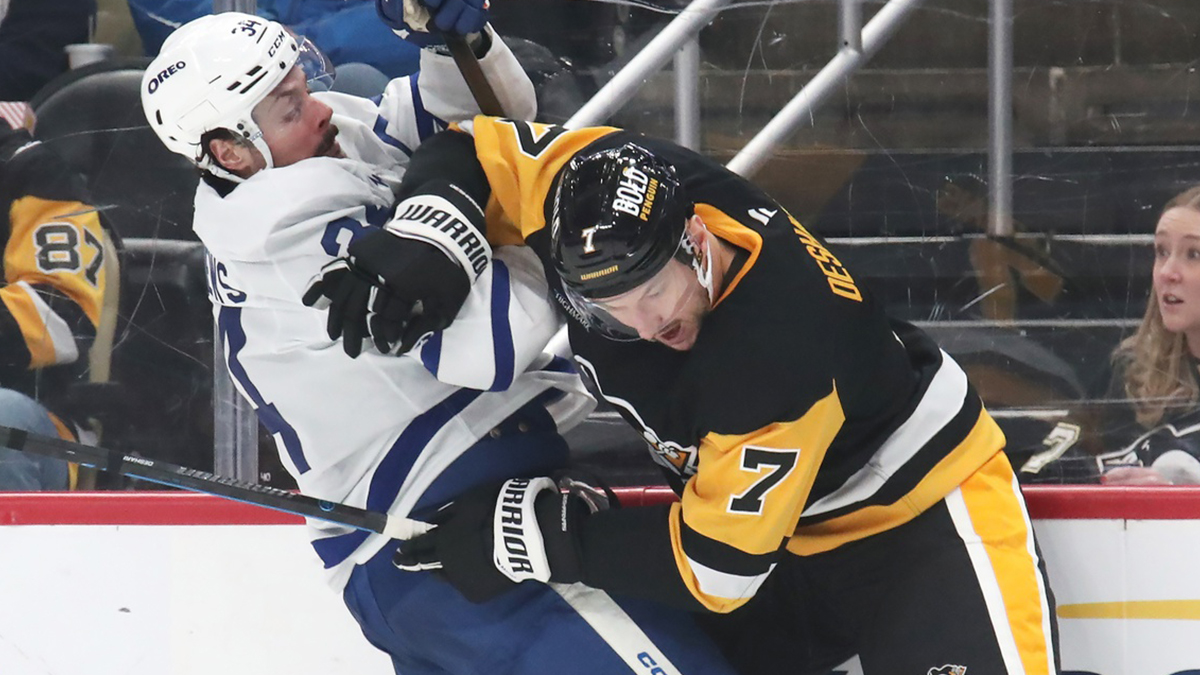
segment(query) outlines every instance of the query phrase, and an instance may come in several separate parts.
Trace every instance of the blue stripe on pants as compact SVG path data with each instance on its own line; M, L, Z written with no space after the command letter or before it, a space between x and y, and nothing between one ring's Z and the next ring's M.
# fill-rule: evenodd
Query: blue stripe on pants
M478 605L468 602L452 586L428 572L402 572L390 564L394 547L388 546L365 565L356 567L344 592L344 600L370 642L391 655L396 672L405 675L544 675L550 673L569 673L573 675L607 675L635 673L556 592L546 585L528 581L492 601ZM623 598L616 601L684 675L731 675L735 674L687 612ZM651 675L655 670L647 665L642 672Z

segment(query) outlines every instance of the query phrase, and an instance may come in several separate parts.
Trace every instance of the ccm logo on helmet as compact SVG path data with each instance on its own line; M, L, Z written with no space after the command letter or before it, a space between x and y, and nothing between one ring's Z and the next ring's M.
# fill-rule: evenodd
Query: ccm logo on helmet
M186 67L185 61L178 61L161 71L152 79L148 82L148 92L152 94L156 91L160 84L172 75Z
M271 46L268 50L268 57L274 57L279 48L283 43L286 37L286 32L281 30L274 40Z
M658 185L658 181L649 177L643 172L633 166L627 166L622 171L622 177L618 184L615 198L612 205L614 210L636 217L644 221L648 221L648 215L652 207Z

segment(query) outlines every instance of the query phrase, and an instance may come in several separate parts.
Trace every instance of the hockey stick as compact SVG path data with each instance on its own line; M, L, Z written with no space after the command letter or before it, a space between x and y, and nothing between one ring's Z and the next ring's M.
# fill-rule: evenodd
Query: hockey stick
M505 112L498 98L486 77L479 63L478 59L464 37L447 33L441 33L442 36L482 113L489 116L506 117Z
M56 458L119 475L126 475L162 485L184 489L260 506L283 512L322 520L384 535L394 539L409 539L430 530L432 526L419 521L318 499L284 490L246 482L157 460L125 454L100 447L86 445L6 427L0 425L0 447Z

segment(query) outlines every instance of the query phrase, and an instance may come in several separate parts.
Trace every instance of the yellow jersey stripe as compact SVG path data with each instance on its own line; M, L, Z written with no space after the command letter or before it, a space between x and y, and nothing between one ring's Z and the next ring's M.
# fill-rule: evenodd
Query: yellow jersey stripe
M1003 622L1008 631L998 630L999 637L1010 639L1012 643L1001 645L1006 661L1019 660L1026 675L1049 675L1053 672L1053 661L1047 646L1050 641L1049 606L1034 546L1032 525L1025 510L1016 479L1006 456L999 453L960 486L955 500L948 498L948 504L961 500L974 537L966 541L968 548L985 552L992 576L980 575L986 598L993 601L998 594L1002 606L994 608L994 622Z
M761 235L732 218L718 208L707 204L697 203L694 209L709 230L723 240L748 252L749 256L714 304L716 306L733 291L744 276L754 265L758 258L762 248L762 239Z
M941 365L933 376L919 403L902 425L885 440L866 465L853 474L841 487L808 506L802 515L806 518L837 511L869 499L912 459L962 411L969 387L966 373L943 351Z
M1182 599L1178 600L1138 600L1080 603L1067 604L1058 606L1056 614L1060 618L1078 619L1161 620L1185 620L1200 621L1200 599Z
M477 116L467 128L474 134L477 155L493 191L485 212L489 217L488 240L495 245L523 243L525 238L545 227L545 206L552 197L550 190L557 172L581 149L597 139L619 130L611 127L598 127L566 132L550 125L481 116ZM551 141L535 148L522 147L518 133L518 124L534 139L544 139L547 134L560 133ZM508 217L498 220L508 226L519 230L519 237L502 227L493 232L493 218L501 213Z
M867 506L847 514L818 523L799 527L787 544L787 549L797 555L810 555L831 550L846 543L891 529L909 521L945 497L980 466L1003 449L1004 434L986 411L982 409L970 433L950 452L909 492L892 504Z

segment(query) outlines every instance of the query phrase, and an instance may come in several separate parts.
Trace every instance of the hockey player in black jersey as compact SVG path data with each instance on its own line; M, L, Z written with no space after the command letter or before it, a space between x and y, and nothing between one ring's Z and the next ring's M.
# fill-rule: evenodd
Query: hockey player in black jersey
M707 159L673 144L610 128L566 129L479 116L426 143L414 156L404 190L448 180L487 206L484 227L491 242L526 243L542 256L558 306L567 314L571 348L594 389L641 432L681 498L669 506L589 512L543 481L510 481L460 499L442 514L438 529L403 546L396 563L404 568L440 566L446 578L472 597L488 597L523 581L580 581L607 590L700 610L728 655L746 673L819 673L858 653L866 674L942 672L948 667L974 675L1057 673L1054 605L1017 482L1002 449L1005 440L958 365L920 330L885 316L882 306L827 246L754 185ZM385 349L401 328L388 322L386 288L377 289L373 312L333 305L331 319L351 330L368 330ZM369 268L351 284L379 278Z

